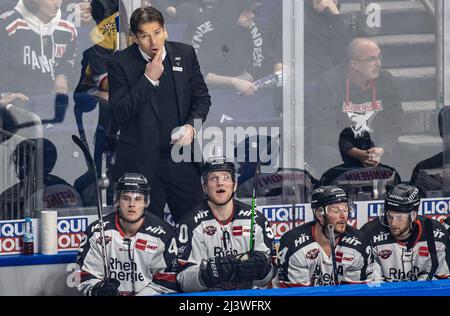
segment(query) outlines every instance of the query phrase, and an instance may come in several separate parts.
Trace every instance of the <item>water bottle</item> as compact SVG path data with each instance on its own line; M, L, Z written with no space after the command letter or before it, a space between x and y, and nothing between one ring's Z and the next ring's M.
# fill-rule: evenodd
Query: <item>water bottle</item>
M32 230L32 221L30 217L25 218L25 231L23 237L23 254L26 255L33 255L34 253L34 240Z

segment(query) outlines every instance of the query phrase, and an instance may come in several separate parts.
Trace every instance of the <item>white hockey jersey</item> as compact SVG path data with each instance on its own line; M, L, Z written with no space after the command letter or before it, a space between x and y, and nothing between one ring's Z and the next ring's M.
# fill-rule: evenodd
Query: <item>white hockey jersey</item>
M373 276L374 280L379 281L391 282L424 280L427 278L432 266L430 251L428 246L425 225L426 218L422 216L418 216L411 235L406 243L397 242L390 232L389 228L381 224L380 220L377 219L365 224L361 229L369 234L372 242L374 259L374 271ZM449 277L449 269L446 262L446 251L448 240L448 236L444 226L435 220L431 220L438 262L438 267L435 273L435 279L444 279Z
M199 265L202 260L217 256L235 255L244 253L249 251L250 239L251 215L251 210L249 206L234 200L234 214L228 222L223 224L215 218L206 201L202 202L191 215L185 216L178 226L178 261L180 265L180 270L177 279L182 289L187 292L200 291L207 290L207 288L201 281L199 275ZM262 213L256 211L255 218L255 227L254 250L264 252L275 260L275 251L273 239L273 233L267 220ZM274 275L274 266L272 270L265 279L253 282L231 282L219 284L216 289L208 289L210 290L239 289L257 287L264 287L270 282Z
M313 221L300 226L284 234L280 241L280 246L278 254L278 279L280 288L290 287L336 285L333 279L333 266L332 257L327 255L315 239L315 227L317 223ZM335 248L338 284L351 284L366 283L372 271L371 258L371 249L369 239L367 235L347 224L346 230L337 243Z
M175 292L178 288L176 281L176 246L175 231L172 226L146 211L143 224L134 237L126 238L120 226L117 211L104 217L105 236L110 272L110 277L120 281L119 295L151 295ZM84 295L90 295L93 286L104 278L104 272L101 248L101 237L98 220L89 226L84 237L81 242L79 251L77 255L77 262L80 281L78 288Z

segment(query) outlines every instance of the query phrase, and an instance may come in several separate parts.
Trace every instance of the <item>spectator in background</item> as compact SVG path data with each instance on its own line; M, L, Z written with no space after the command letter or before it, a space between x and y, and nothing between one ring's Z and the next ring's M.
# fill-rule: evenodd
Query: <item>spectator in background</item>
M283 52L283 5L276 4L271 17L267 24L263 26L267 31L264 32L267 34L267 41L272 44L268 46L268 54L273 58L274 62L274 71L282 70ZM306 68L306 62L305 65Z
M418 163L413 170L410 183L415 186L417 186L423 198L424 197L437 197L450 196L450 172L448 163L450 159L450 106L445 106L440 111L438 117L439 134L443 140L443 151L425 160Z
M356 147L362 150L369 150L375 147L368 133L359 138L355 138L352 129L348 127L340 133L339 144L341 156L344 163L330 169L323 174L320 180L320 185L339 185L345 190L352 200L376 200L380 199L397 184L402 181L397 171L391 167L380 163L381 156L375 152L369 155L367 161L362 162L355 158L348 155L345 149L346 142L351 142Z
M340 13L340 0L306 0L304 3L304 15L305 19L304 24L304 48L305 82L310 82L317 79L323 73L334 66L344 62L346 49L351 40L351 36Z
M86 92L90 94L101 98L108 101L108 82L106 64L111 58L114 52L118 50L117 36L119 24L118 20L119 12L119 5L118 0L110 1L105 8L100 0L94 0L91 2L92 10L91 8L92 15L97 25L90 33L90 40L95 44L83 53L82 66L82 76L75 92Z
M93 0L91 3L92 7L91 11L94 19L97 25L90 33L90 39L94 45L83 52L81 77L74 94L75 106L75 116L80 136L83 141L87 142L85 126L83 124L83 114L92 112L98 105L99 113L99 118L94 140L94 159L99 175L102 171L102 154L106 152L106 174L110 178L111 166L114 155L116 139L116 134L118 130L118 126L114 124L109 113L108 98L109 100L109 88L106 64L110 61L114 53L118 50L117 35L119 31L119 4L118 0L105 2L100 0ZM96 205L96 199L94 175L88 170L87 172L74 181L74 185L82 194L85 205ZM108 203L112 203L112 188L108 188Z
M46 95L52 93L58 93L67 94L73 79L73 69L77 48L77 32L75 26L67 21L61 19L61 0L54 1L50 0L19 0L14 9L3 13L0 17L0 40L2 44L0 50L0 58L2 62L0 66L0 86L3 92L19 91L27 96L36 95Z
M0 195L0 209L3 211L0 214L0 220L19 219L25 217L27 209L30 210L30 205L35 202L33 200L36 188L36 147L38 139L30 139L23 141L16 146L11 156L11 161L14 165L14 169L19 182L6 190ZM82 207L83 205L80 195L71 185L61 178L55 175L51 174L57 160L57 150L54 144L47 139L41 139L43 147L43 207L59 209L71 207L73 208Z
M307 103L305 116L311 118L305 121L307 146L311 149L307 158L315 170L322 170L338 163L339 152L337 146L338 141L337 136L345 129L340 141L340 149L346 156L356 159L366 166L375 166L382 161L389 163L392 159L393 152L400 134L400 121L402 113L401 102L391 74L381 69L381 51L379 47L373 40L364 38L355 38L349 45L347 49L347 64L336 66L325 72L316 82L313 94L309 99L305 99ZM369 135L375 145L361 141Z
M194 30L194 34L189 36L189 40L198 53L202 68L205 74L205 81L212 88L224 88L231 89L248 96L255 94L256 88L254 81L260 77L273 71L273 63L267 68L268 63L265 59L264 48L266 44L258 26L254 21L255 11L262 3L255 0L230 0L218 2L211 14L211 18L206 20Z
M211 95L215 106L211 108L206 125L224 127L229 124L240 124L245 127L249 124L254 126L260 122L278 124L280 120L280 111L282 106L281 97L282 74L280 65L278 71L274 73L275 60L269 49L272 43L268 42L264 31L256 19L256 12L263 3L259 0L230 0L217 2L206 18L193 29L193 34L189 35L185 41L191 43L198 53L202 71L205 75L205 80L211 90Z
M84 25L92 20L92 8L90 2L89 4L89 0L83 0L85 1L78 2L78 4L80 8L81 16L80 15L81 21Z

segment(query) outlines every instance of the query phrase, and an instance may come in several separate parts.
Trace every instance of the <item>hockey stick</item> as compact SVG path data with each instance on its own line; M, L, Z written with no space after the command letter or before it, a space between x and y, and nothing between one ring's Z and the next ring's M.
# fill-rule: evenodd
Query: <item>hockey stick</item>
M252 201L251 216L250 237L250 251L254 251L254 221L256 205L256 197L257 181L257 177L260 172L260 159L257 164L254 176L254 180L252 190Z
M110 277L110 273L108 263L106 249L106 243L104 227L103 220L103 213L100 192L97 183L97 173L95 165L92 157L87 147L78 136L72 134L72 139L79 147L83 153L88 166L88 171L91 171L94 175L95 179L94 180L94 185L97 197L97 209L99 221L100 229L101 240L102 252L102 258L105 277L104 275L105 280Z
M257 179L257 177L260 173L261 165L261 154L260 156L257 163L254 176L254 180L252 190L252 200L251 217L250 238L250 251L254 251L254 227L256 204ZM269 138L268 143L263 153L267 153L268 148L271 144L271 138Z
M295 178L294 176L294 183L292 187L291 188L293 191L292 208L292 229L295 229L296 225L296 205L295 201L296 195Z
M335 285L338 285L338 278L336 257L335 250L335 242L334 229L334 225L330 224L328 224L327 227L329 235L330 244L332 260L333 268L333 276Z
M431 268L429 273L427 277L427 280L432 280L437 270L439 265L439 260L438 262L436 247L435 243L434 238L432 223L431 219L427 218L425 220L425 228L427 245L428 247L431 259Z

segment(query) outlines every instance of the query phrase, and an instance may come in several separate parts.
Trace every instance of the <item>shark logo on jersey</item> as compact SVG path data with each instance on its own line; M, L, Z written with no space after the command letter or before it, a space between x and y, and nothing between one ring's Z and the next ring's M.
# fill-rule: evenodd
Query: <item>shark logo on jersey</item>
M361 137L365 133L373 133L373 129L371 125L374 118L378 112L383 110L383 105L381 99L373 103L371 102L360 104L354 104L351 102L343 102L343 112L346 113L353 124L352 129L356 138Z
M203 233L207 234L207 235L211 236L215 234L217 230L217 228L213 226L208 226L203 229Z
M105 245L106 245L110 242L111 242L112 239L111 236L106 235L105 238ZM102 243L102 238L101 236L96 239L96 243L101 245Z
M315 248L311 250L306 254L306 258L311 260L315 260L318 256L320 252L321 251L317 248Z
M378 253L379 257L380 257L385 260L389 258L392 254L392 250L388 249L383 249L385 250L382 250Z

